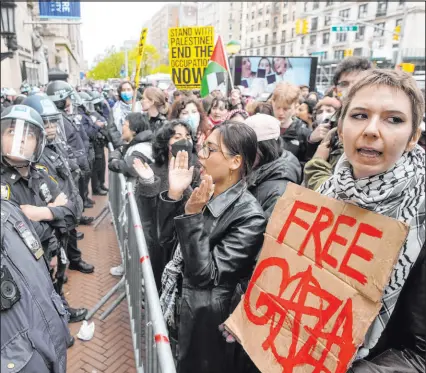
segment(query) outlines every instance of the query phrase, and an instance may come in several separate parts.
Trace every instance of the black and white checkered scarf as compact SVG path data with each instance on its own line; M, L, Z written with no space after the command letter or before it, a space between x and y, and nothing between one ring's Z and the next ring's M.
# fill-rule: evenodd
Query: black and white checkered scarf
M419 145L413 151L404 153L394 166L388 171L371 177L354 180L352 168L345 154L341 158L337 164L333 176L323 184L318 190L321 194L347 202L351 202L361 207L406 223L410 228L407 238L401 250L400 255L382 299L382 308L379 314L373 322L366 336L363 346L358 353L358 358L362 358L368 355L368 351L375 346L389 320L408 275L418 256L425 241L425 152Z

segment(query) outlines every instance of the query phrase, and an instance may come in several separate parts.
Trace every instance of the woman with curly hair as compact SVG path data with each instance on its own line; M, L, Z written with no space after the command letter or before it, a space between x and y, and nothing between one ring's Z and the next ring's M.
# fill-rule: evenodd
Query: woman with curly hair
M196 143L194 135L191 127L186 120L178 120L166 121L163 127L159 129L154 138L152 144L152 156L155 162L150 165L144 163L139 159L135 160L133 165L135 170L138 175L138 180L135 192L139 206L139 211L149 252L157 288L160 292L161 288L161 277L164 267L171 258L171 252L173 244L164 244L159 243L157 233L159 231L157 225L157 207L160 193L168 189L168 184L169 162L171 158L176 156L178 151L188 151L190 164L193 166L197 165ZM199 170L196 166L192 183L193 188L199 184ZM191 186L184 194L185 198L189 196L192 190Z

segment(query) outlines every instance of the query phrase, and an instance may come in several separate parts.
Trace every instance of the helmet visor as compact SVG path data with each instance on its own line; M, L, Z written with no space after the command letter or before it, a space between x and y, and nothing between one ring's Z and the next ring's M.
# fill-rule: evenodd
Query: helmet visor
M66 136L65 134L63 118L61 114L54 114L56 115L42 116L44 124L44 128L46 133L46 140L48 144L66 143Z
M83 101L84 103L84 105L89 112L93 112L94 110L94 106L92 101Z
M16 119L6 118L1 121L1 155L9 158L15 161L21 161L23 160L33 162L38 161L44 148L45 139L45 135L42 129L22 119Z

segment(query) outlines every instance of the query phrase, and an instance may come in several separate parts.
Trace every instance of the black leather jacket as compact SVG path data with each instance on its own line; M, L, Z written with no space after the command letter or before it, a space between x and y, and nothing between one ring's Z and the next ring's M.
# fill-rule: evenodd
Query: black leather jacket
M251 274L258 253L262 246L266 222L262 208L248 190L245 181L241 181L209 202L203 213L192 215L179 215L184 210L183 201L169 201L166 191L160 195L160 243L167 244L177 234L184 261L184 270L180 308L180 318L178 334L179 347L178 372L193 373L223 373L232 371L232 365L225 355L227 350L226 342L217 327L224 322L229 315L231 299L238 282Z

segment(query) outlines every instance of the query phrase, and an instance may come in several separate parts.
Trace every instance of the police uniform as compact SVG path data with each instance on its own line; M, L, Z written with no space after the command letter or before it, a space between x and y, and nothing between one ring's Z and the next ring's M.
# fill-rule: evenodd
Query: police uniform
M104 149L107 144L107 139L108 133L106 129L106 120L101 114L95 111L90 114L91 119L95 124L97 120L105 122L105 128L100 128L100 129L94 142L94 146L95 158L93 165L92 173L91 178L92 192L99 191L105 182L106 161L105 154L105 149Z
M1 200L1 347L1 372L52 373L66 373L66 350L70 336L67 321L66 311L59 296L54 289L48 271L48 266L43 256L41 244L31 223L24 215L17 205L5 200Z

